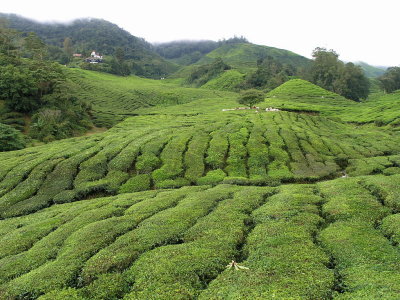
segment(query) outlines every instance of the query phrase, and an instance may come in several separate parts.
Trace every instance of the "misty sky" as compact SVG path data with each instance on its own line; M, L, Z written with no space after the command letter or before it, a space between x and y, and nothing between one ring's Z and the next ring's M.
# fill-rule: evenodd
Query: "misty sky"
M113 22L136 36L142 37L151 42L161 42L184 39L196 40L201 39L217 40L242 35L253 43L286 49L308 57L316 46L333 49L340 54L340 59L347 61L364 61L374 65L400 66L400 43L398 37L398 14L400 10L400 1L396 0L363 1L359 0L337 0L333 1L315 0L244 0L240 1L230 0L142 0L82 1L72 0L66 1L24 0L1 0L0 12L17 14L40 21L68 21L76 18L87 17L100 18Z

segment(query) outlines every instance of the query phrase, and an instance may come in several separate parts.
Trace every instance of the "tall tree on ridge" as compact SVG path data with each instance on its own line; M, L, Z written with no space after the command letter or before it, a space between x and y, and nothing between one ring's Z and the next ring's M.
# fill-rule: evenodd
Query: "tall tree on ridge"
M73 44L71 38L67 37L64 40L63 45L63 49L65 53L69 58L72 57L73 53Z
M32 32L31 31L25 39L24 38L24 43L25 47L31 54L33 58L34 59L43 60L46 53L46 44L38 37L36 33Z

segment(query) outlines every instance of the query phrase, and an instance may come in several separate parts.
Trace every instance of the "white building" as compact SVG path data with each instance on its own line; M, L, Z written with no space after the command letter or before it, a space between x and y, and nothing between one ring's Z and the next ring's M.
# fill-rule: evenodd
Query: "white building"
M100 55L94 51L92 51L91 56L93 58L97 59L101 59L104 57Z

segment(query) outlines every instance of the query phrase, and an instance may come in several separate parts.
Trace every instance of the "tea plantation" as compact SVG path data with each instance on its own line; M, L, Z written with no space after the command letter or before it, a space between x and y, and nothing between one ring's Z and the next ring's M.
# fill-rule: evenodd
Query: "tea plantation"
M400 119L399 94L383 95L362 103L353 102L301 80L292 80L270 92L260 109L222 110L235 108L237 94L218 89L218 84L198 89L181 87L176 80L153 80L130 77L124 78L73 69L75 83L82 88L81 97L91 104L98 125L111 127L107 132L57 141L44 145L0 154L0 299L80 300L109 299L400 299L400 136L396 120ZM281 111L264 111L269 106L278 107Z

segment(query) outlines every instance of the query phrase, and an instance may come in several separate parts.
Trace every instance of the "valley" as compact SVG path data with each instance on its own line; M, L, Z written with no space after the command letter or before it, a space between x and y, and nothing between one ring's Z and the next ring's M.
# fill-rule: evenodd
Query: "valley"
M154 46L103 20L81 20L68 25L41 25L12 15L7 17L13 26L34 31L47 43L45 47L28 51L14 31L0 27L20 44L9 42L19 53L0 47L0 120L4 147L0 153L0 300L232 299L398 299L400 292L400 89L386 90L384 83L391 88L395 67L377 78L367 78L360 67L339 61L334 51L316 47L312 60L289 51L250 43L243 37L220 41L178 42ZM105 63L89 64L75 57L61 64L67 53L61 47L65 32L73 36L76 50L86 51L92 46L105 55ZM331 59L337 71L334 81L317 67L324 57ZM238 102L247 90L263 95L260 102L246 107ZM37 57L43 49L53 50L45 60ZM125 59L116 57L120 47L125 47ZM80 29L91 35L83 40Z

